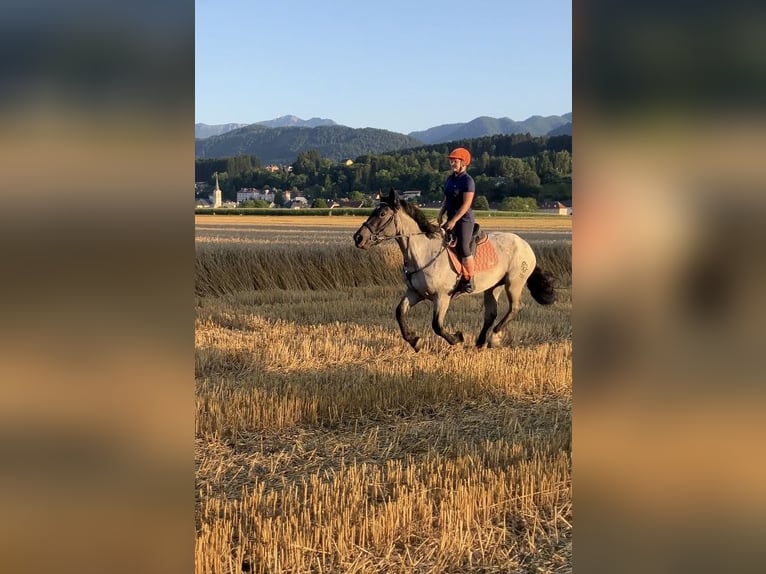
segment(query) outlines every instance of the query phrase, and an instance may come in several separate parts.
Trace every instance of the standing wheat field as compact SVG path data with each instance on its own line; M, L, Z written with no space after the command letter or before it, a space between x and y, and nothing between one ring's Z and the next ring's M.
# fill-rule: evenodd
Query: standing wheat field
M541 266L553 276L559 302L546 308L536 304L525 289L523 311L508 325L502 348L478 350L472 345L483 321L481 294L456 298L445 321L466 334L466 344L450 347L430 329L430 303L424 302L412 309L409 320L427 342L418 354L401 338L393 311L403 291L400 251L393 243L365 252L354 248L351 236L364 217L255 217L197 217L195 366L196 386L196 573L332 573L570 572L572 524L571 467L571 243L552 233L572 231L569 218L480 222L486 227L539 235L531 242Z

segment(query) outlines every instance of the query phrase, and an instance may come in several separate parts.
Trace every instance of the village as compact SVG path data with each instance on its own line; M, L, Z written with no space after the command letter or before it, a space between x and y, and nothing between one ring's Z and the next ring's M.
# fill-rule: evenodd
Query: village
M283 190L268 188L259 189L255 188L242 188L236 192L236 201L223 200L222 191L219 186L217 175L215 173L215 187L207 197L197 197L195 201L196 210L217 209L234 209L251 206L254 201L262 202L260 207L275 209L291 209L295 210L316 207L328 209L343 209L350 208L357 209L374 206L380 200L379 193L353 198L324 199L318 204L310 200L298 190ZM541 213L568 216L572 214L572 207L558 201L545 202L538 206L537 213ZM440 201L421 202L421 190L405 190L398 193L405 200L415 203L418 207L438 209L441 205ZM195 197L208 185L204 182L195 182Z

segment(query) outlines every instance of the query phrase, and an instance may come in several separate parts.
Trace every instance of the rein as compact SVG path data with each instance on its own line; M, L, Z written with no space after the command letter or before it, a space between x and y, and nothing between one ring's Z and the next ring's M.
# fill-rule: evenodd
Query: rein
M435 263L447 248L448 242L445 241L444 235L442 235L442 242L439 250L428 262L421 266L411 270L407 269L406 255L403 271L407 282L412 288L411 277L415 274L423 271ZM407 238L420 235L428 235L428 232L421 231L421 232L406 234L398 234L380 239L379 238L378 242L390 239L403 238ZM393 219L393 216L381 229L381 230L386 229Z
M388 219L385 224L379 226L379 231L377 232L373 230L368 221L366 221L361 225L367 228L371 235L370 239L375 245L383 241L400 238L406 238L418 235L426 235L428 232L421 232L409 234L397 234L386 237L382 237L378 234L386 229L393 221L395 214L392 214Z
M407 238L419 235L426 235L426 232L417 232L419 233L405 234L397 234L392 236L386 237L381 237L374 235L370 238L376 240L378 243L383 241L400 238Z
M390 236L380 236L393 222L395 224L396 213L394 211L384 223L375 226L375 230L368 220L361 225L368 230L370 234L370 240L374 246L386 240L408 238L421 235L430 235L429 231L422 231L411 233L396 233ZM405 252L405 259L403 271L407 284L412 288L412 276L420 272L422 272L435 263L444 252L449 244L449 239L443 232L441 246L437 253L425 264L414 269L408 269L408 264L415 262L408 258ZM405 247L401 246L404 254Z

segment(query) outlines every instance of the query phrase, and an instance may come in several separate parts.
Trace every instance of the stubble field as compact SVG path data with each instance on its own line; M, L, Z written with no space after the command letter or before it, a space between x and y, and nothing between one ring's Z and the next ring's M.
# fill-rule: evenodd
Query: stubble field
M571 219L480 221L486 228L514 230L531 241L542 266L554 276L559 302L543 308L524 293L525 309L508 327L503 348L479 351L472 346L483 319L480 295L458 297L446 318L448 328L465 332L467 344L450 347L430 330L430 304L424 302L412 309L411 322L426 339L425 348L417 354L401 339L393 311L404 289L400 278L401 254L392 243L365 252L352 247L351 235L364 219L353 217L272 218L209 216L197 218L196 334L196 573L369 572L571 572L571 242L560 239Z

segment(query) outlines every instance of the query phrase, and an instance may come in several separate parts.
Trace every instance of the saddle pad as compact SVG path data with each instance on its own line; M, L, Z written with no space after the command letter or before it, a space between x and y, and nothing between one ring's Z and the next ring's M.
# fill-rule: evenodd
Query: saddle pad
M494 244L485 237L487 239L478 243L474 254L475 272L480 272L494 267L498 261L498 256ZM462 274L462 264L452 248L447 249L453 270L458 274Z

